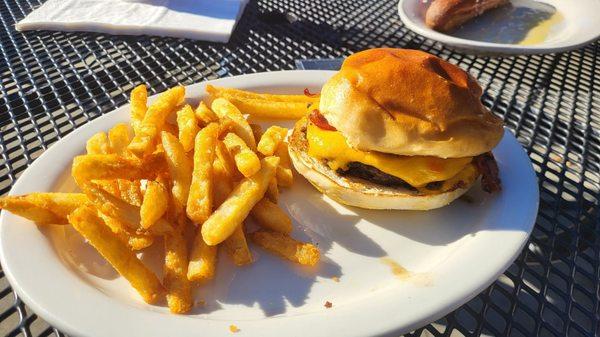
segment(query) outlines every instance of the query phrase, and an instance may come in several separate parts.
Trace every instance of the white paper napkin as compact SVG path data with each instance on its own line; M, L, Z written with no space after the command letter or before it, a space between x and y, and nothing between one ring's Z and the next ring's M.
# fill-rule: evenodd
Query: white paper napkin
M122 35L150 35L165 36L221 42L227 42L248 0L49 0L15 25L18 31L31 30L86 31Z

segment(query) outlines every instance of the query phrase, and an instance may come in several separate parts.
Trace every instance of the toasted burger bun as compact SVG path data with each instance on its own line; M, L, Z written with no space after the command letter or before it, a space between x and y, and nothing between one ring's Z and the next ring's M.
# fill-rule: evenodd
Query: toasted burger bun
M428 210L442 207L449 204L469 190L479 176L477 176L470 181L464 181L464 187L441 193L422 195L415 191L400 187L388 187L375 184L359 178L341 176L329 167L326 163L307 154L307 144L305 128L306 120L302 120L297 123L289 140L289 153L296 170L321 192L338 202L347 205L370 209L422 210Z
M470 75L458 67L430 54L415 50L393 49L371 49L352 55L346 59L340 71L325 84L321 92L320 111L326 118L328 122L344 135L351 146L364 151L376 151L400 155L433 156L447 158L475 156L491 150L497 145L503 134L502 122L488 111L480 101L482 89Z

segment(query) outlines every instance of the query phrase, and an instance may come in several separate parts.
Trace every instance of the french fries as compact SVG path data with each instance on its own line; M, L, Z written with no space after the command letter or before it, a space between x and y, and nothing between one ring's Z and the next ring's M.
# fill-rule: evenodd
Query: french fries
M68 218L71 225L118 271L138 292L147 303L155 303L164 291L164 289L157 277L136 257L135 253L131 250L113 234L98 215L95 209L86 205L80 207L70 214Z
M84 194L78 193L32 193L27 195L17 196L8 196L0 198L0 209L5 210L30 220L38 224L68 224L67 216L80 206L88 202L88 198Z
M195 111L195 115L198 120L203 123L204 126L209 124L213 122L218 122L219 120L219 116L217 116L202 100L199 105Z
M229 152L233 157L237 168L246 178L256 173L260 168L260 161L256 153L252 151L242 139L234 133L228 133L223 140L223 142Z
M239 136L247 145L250 149L255 150L256 148L256 141L253 134L252 130L249 125L247 121L242 114L232 103L225 99L221 98L218 98L213 101L211 108L218 115L220 119L227 118L234 122L233 128L233 132Z
M251 177L243 179L224 202L210 216L203 224L201 229L203 241L208 245L213 246L227 239L247 216L256 203L264 196L269 182L274 175L279 161L278 157L267 157L261 160L261 168L256 174Z
M190 105L186 105L177 112L177 118L178 132L179 140L183 147L186 152L188 152L194 148L194 143L196 135L200 129L197 122L195 114Z
M137 156L142 157L153 152L155 148L155 141L167 118L183 100L185 95L185 88L180 86L172 88L161 94L157 99L147 110L134 138L128 146L128 150Z
M242 266L253 263L253 256L248 246L251 241L273 253L300 264L315 265L321 255L315 246L292 239L289 235L292 231L292 220L277 204L281 187L290 187L294 181L286 141L287 129L276 126L269 127L264 134L261 125L248 123L244 114L282 118L304 115L309 107L319 105L319 98L302 95L281 95L259 94L235 89L206 86L210 95L211 109L202 101L194 111L184 100L184 87L175 87L161 94L148 107L148 91L142 84L131 91L130 124L119 123L106 132L95 133L86 143L87 154L73 157L72 176L83 193L33 193L25 195L0 197L0 209L14 213L42 225L71 225L134 287L146 302L155 303L164 296L171 313L186 313L193 307L192 288L198 284L214 279L219 250L224 251L235 265ZM164 247L163 276L162 282L137 258L136 252L162 240ZM262 228L249 235L244 231L249 216ZM188 252L188 236L192 227L196 232Z
M287 214L276 204L264 198L255 205L250 214L262 228L286 234L290 234L292 231L292 225L291 220Z
M311 244L299 242L285 234L277 232L265 230L260 230L250 234L252 241L266 250L298 264L313 266L317 264L320 259L320 253L317 247Z
M194 166L189 194L187 202L186 211L189 218L197 224L201 224L208 218L212 211L212 192L213 188L212 171L212 165L215 155L215 146L217 141L219 125L215 123L211 123L198 133L195 140L194 155Z
M190 282L187 277L188 265L188 258L187 243L183 235L183 230L187 219L181 215L178 218L178 222L172 234L165 236L164 240L165 252L164 275L163 282L167 292L166 297L169 310L173 313L186 313L192 308L192 288Z
M265 156L270 156L274 154L276 149L285 138L289 129L277 126L270 126L264 133L260 139L259 144L258 142L257 150Z
M130 142L131 137L130 134L130 130L128 125L124 123L119 123L112 128L108 133L108 138L110 146L110 153L114 153L123 156L127 155L127 147Z
M167 209L169 199L169 195L165 187L160 183L156 181L148 181L144 195L143 202L140 208L141 225L143 229L147 229L159 220L165 213Z
M282 141L277 148L275 154L277 156L280 158L280 164L277 169L276 176L278 185L285 187L291 187L293 184L293 174L291 160L289 156L288 148L288 144Z
M164 149L170 175L172 182L172 186L171 191L175 202L175 206L179 211L184 210L187 203L192 178L193 164L187 156L183 147L176 137L167 132L162 132L161 135L162 144Z
M139 85L133 89L130 95L130 103L131 107L130 114L132 128L137 136L140 132L140 126L143 120L147 110L147 90L145 85Z

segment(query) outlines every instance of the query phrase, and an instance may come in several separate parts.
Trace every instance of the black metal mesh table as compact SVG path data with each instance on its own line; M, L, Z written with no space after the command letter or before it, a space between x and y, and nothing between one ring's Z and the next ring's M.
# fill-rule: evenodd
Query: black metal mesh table
M82 124L127 102L129 91L138 83L147 83L154 94L178 83L189 84L207 79L253 72L293 69L295 59L341 57L368 47L390 46L425 50L459 65L478 78L485 90L484 103L503 119L529 153L538 176L541 195L539 217L528 245L509 269L491 286L468 303L439 321L415 331L410 336L444 335L577 336L596 336L600 334L600 237L598 200L600 196L600 44L596 43L569 53L498 58L472 56L453 51L415 34L403 27L396 12L397 0L380 1L364 0L263 0L250 2L229 43L220 44L168 38L111 36L98 34L43 32L18 33L13 29L15 23L41 3L37 0L0 0L0 9L0 193L7 193L21 172L50 145ZM16 297L2 273L0 287L0 334L34 336L63 335L39 318Z

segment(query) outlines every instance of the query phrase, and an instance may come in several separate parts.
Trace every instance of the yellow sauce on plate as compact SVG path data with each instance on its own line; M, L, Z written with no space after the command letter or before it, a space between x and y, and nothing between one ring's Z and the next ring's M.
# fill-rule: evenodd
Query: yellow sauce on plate
M543 43L547 38L551 30L555 25L560 23L564 20L564 16L559 12L555 12L550 18L546 20L541 22L536 26L529 31L522 41L517 44L522 45L533 45Z

